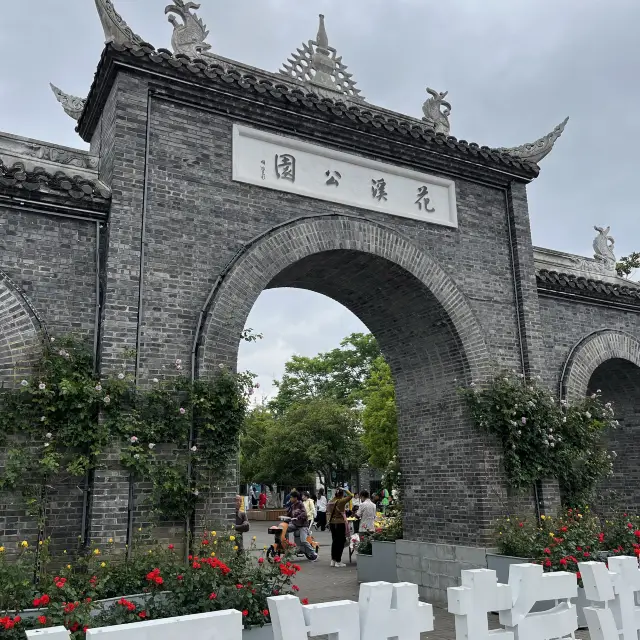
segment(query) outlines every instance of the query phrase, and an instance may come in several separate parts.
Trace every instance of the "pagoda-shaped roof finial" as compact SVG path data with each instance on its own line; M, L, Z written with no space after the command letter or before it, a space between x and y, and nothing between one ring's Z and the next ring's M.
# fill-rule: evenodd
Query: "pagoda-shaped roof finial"
M346 99L358 102L364 101L354 80L334 48L330 46L325 24L325 15L319 14L319 27L315 42L311 40L300 48L289 58L280 71L283 74L305 83L317 93L326 97Z

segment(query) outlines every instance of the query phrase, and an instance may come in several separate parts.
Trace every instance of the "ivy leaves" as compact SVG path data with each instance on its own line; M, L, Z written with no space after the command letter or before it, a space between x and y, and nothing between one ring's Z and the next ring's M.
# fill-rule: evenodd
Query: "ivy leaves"
M534 382L525 380L511 373L504 373L495 377L485 389L472 388L461 390L476 426L497 436L502 445L505 470L509 485L515 489L529 487L538 480L547 477L559 478L566 503L575 505L587 503L598 483L612 470L612 457L606 450L603 437L606 430L616 427L613 410L610 404L603 404L597 393L568 407L564 401L560 402L543 387Z
M137 388L131 375L124 370L102 378L94 374L91 354L84 344L72 338L44 343L41 356L32 366L33 374L15 389L3 390L0 406L0 445L7 445L7 456L0 482L0 488L20 490L28 503L43 514L44 486L61 473L81 477L96 464L100 454L111 448L120 451L120 461L138 480L152 483L151 510L173 517L184 517L193 510L199 491L207 488L212 475L221 475L234 458L253 380L252 374L236 375L222 368L213 379L192 381L181 374L182 362L176 359L176 373L162 382L154 379L148 387Z

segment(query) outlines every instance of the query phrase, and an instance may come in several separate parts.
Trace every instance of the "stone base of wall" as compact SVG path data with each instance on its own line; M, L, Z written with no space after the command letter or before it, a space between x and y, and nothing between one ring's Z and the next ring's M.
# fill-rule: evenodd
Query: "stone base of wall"
M421 599L432 604L447 605L447 588L456 586L460 586L460 574L462 570L486 568L486 554L489 549L456 545L397 540L396 545L397 577L399 581L413 583L418 585Z

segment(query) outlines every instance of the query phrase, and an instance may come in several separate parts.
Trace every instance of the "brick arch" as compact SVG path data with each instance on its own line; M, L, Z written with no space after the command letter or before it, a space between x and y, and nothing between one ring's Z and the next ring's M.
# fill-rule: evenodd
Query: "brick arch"
M300 219L272 230L245 247L223 273L210 295L210 307L205 309L200 370L204 375L220 364L236 367L240 333L257 298L265 289L283 287L302 288L326 295L355 313L377 338L395 379L398 414L399 450L405 488L405 529L408 539L450 543L485 544L488 540L492 520L497 514L489 492L502 485L498 454L470 422L456 388L462 384L485 380L490 374L490 358L481 327L462 292L434 259L391 228L361 218L333 215Z
M199 364L206 370L216 363L233 367L237 358L238 337L257 298L264 289L290 285L283 283L277 284L277 277L296 263L311 256L336 251L353 251L384 260L410 275L428 291L442 308L462 345L472 379L483 380L490 374L489 354L481 327L465 297L454 282L435 260L400 234L386 226L365 219L345 216L319 216L299 220L276 229L252 243L229 267L212 291L202 330ZM212 342L224 348L213 347Z
M596 369L609 360L623 360L634 364L640 368L640 341L628 333L612 329L604 329L588 335L575 345L566 361L561 380L561 395L569 400L575 400L585 396L589 388L590 381Z
M26 296L11 280L5 273L0 270L0 384L13 384L17 378L27 370L26 363L30 360L33 353L39 348L42 335L46 332L37 314Z

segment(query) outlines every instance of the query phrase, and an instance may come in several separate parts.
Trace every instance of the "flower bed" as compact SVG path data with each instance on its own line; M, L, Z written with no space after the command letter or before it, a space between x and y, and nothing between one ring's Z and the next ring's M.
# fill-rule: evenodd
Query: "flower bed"
M63 625L72 633L73 640L82 640L87 629L227 609L237 609L243 613L246 628L261 627L270 622L266 598L273 595L297 594L300 589L292 582L301 568L287 556L267 562L264 557L238 551L233 534L219 535L214 530L199 541L188 562L170 545L163 548L156 546L136 549L129 561L114 553L111 545L106 549L94 548L90 553L71 562L68 557L54 559L48 558L46 541L40 548L41 568L38 587L32 584L35 557L26 541L22 544L18 558L11 560L0 551L0 630L3 640L24 640L26 629L37 629ZM63 567L53 574L48 570L53 565Z

